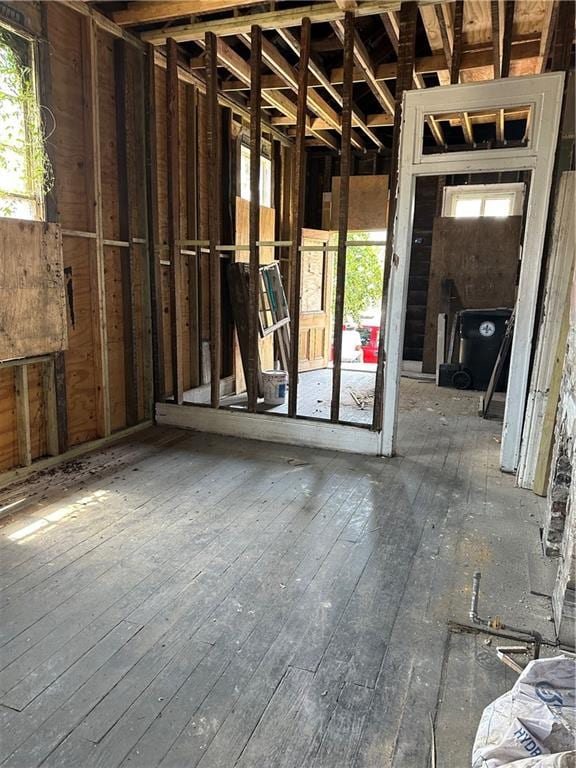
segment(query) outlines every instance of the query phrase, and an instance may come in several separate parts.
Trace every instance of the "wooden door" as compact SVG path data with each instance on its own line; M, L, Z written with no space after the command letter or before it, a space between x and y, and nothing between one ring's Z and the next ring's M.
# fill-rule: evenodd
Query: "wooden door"
M302 262L299 349L299 370L304 371L327 367L330 357L332 328L333 263L335 254L328 252L302 250L301 255ZM302 245L317 247L327 245L330 233L322 230L303 229Z

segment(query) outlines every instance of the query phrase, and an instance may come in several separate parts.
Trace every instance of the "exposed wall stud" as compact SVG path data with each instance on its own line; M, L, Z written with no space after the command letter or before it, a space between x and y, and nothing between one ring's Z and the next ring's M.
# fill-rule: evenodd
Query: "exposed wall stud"
M340 187L338 221L338 246L336 268L336 284L334 318L334 342L331 409L331 422L339 422L340 402L342 347L342 329L344 318L344 305L346 268L349 192L350 183L351 155L350 137L351 127L355 37L354 16L351 12L346 12L344 20L344 34L343 38L344 58L344 73L342 119L342 144L340 164Z
M246 382L248 393L248 411L256 412L259 386L258 381L259 360L258 347L259 291L259 247L257 243L260 238L260 165L261 143L261 75L262 53L262 32L258 26L253 26L251 32L251 55L250 59L251 75L250 108L251 115L250 128L250 171L249 264L248 307L248 369Z
M290 340L289 402L288 409L289 416L295 416L297 411L299 349L299 332L301 269L301 255L299 250L302 234L304 207L305 167L305 152L306 112L308 81L308 68L311 40L311 24L308 18L302 19L300 46L300 63L298 73L298 93L297 116L292 185L292 204L291 208L292 242L290 253L290 315L291 319Z
M209 191L210 291L210 357L211 379L211 406L218 409L220 402L220 387L222 346L221 341L221 276L220 257L216 246L220 241L220 208L221 204L220 181L220 148L218 130L218 81L217 74L218 52L218 41L214 33L208 32L205 38L206 62L206 91L207 107L206 122L207 130L208 164L213 174L209 186Z

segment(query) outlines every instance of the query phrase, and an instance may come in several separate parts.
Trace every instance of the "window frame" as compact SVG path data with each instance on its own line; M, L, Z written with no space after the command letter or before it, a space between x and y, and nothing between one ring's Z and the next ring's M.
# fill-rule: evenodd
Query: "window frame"
M37 118L39 126L42 127L42 106L40 98L39 83L38 60L37 40L36 36L19 26L14 25L2 18L0 22L0 28L25 41L28 48L29 58L30 81L37 109ZM29 202L34 213L33 215L24 219L18 215L9 215L5 218L38 221L45 221L46 215L46 207L45 192L41 186L36 186L31 178L31 152L28 141L28 147L25 160L27 168L28 178L31 194L24 194L0 189L0 199L5 200L15 199ZM25 123L24 129L28 131L28 124ZM43 146L46 140L42 135Z
M473 184L467 185L445 186L443 192L442 217L456 217L456 207L459 200L466 199L481 199L480 216L462 217L456 218L485 218L484 212L487 199L511 199L510 212L504 217L494 217L498 218L506 218L510 216L522 215L525 191L525 183L520 182L516 183L490 184Z
M263 207L273 208L273 173L271 152L266 151L267 147L263 144L260 155L260 206ZM245 193L243 181L243 169L244 157L249 169L250 162L250 155L251 151L248 140L245 136L240 136L239 166L239 182L238 187L239 197L250 202L250 196ZM269 165L269 170L268 201L262 201L264 188L262 183L264 165L261 160L265 160Z

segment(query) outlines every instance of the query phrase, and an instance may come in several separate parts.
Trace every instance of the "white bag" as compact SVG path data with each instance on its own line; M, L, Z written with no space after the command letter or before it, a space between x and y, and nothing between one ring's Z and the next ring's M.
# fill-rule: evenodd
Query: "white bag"
M507 765L516 768L534 768L575 766L572 750L576 747L576 662L563 656L541 659L530 662L520 676L511 690L493 702L484 710L477 732L472 755L472 768L502 768ZM568 753L561 762L559 753ZM556 756L548 760L541 756Z

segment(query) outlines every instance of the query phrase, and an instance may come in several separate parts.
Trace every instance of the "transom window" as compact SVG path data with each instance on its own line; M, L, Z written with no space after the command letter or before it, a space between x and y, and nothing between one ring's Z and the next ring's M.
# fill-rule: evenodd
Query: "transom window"
M493 185L473 185L445 187L444 191L443 216L462 218L492 217L503 218L514 215L521 215L524 190L524 184L495 184Z
M44 149L44 143L34 73L34 56L32 41L0 25L0 216L27 219L41 219L43 214L43 197L47 178L52 178Z

